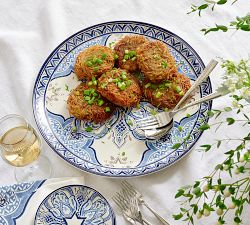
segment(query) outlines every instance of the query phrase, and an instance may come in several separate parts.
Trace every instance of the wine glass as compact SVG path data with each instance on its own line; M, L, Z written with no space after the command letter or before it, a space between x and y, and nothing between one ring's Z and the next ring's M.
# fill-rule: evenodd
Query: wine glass
M0 149L1 157L9 164L15 167L15 177L18 182L25 182L37 180L41 180L50 177L52 172L51 166L49 161L47 157L41 155L41 141L39 136L32 126L20 115L11 114L4 117L0 119Z

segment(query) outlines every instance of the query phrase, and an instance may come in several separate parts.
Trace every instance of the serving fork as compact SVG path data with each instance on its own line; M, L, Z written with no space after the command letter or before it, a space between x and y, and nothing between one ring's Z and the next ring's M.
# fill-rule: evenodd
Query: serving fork
M140 205L144 205L147 209L151 211L160 222L165 225L171 225L162 217L146 203L142 194L134 188L131 184L126 181L122 181L121 183L123 190L127 192L130 196L130 198L134 198L133 197L137 198L138 202Z
M148 116L144 118L137 120L136 123L138 128L144 130L149 130L168 126L173 123L173 118L176 113L187 108L215 98L222 96L222 94L217 92L209 95L190 104L184 107L180 108L182 104L189 96L210 74L218 63L216 60L212 59L206 67L201 74L196 80L189 90L184 95L179 102L172 111L159 113L153 116Z

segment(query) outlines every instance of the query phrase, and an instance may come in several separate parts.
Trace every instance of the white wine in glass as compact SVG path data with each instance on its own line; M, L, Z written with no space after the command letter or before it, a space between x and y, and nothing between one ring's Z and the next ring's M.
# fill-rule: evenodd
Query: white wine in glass
M45 179L50 177L51 173L51 167L49 162L47 158L40 155L41 151L41 142L39 137L37 133L30 124L26 122L24 118L18 115L9 115L0 119L0 141L1 155L4 160L11 165L16 167L15 172L16 181L21 182L28 181Z

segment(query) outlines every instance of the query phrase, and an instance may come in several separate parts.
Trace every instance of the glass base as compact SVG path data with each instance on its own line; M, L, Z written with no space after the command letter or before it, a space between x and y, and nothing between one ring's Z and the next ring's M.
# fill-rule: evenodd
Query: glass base
M18 183L25 182L29 182L38 180L42 180L50 178L52 174L52 168L50 162L46 156L40 155L37 160L30 164L26 166L22 167L15 167L15 178Z

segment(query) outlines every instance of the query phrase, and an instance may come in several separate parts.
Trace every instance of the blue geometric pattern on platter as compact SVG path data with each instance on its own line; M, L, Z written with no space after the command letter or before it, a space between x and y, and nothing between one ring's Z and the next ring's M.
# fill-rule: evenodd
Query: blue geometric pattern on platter
M66 225L70 224L93 225L115 225L115 216L113 211L106 199L99 193L93 189L85 186L79 185L69 185L58 189L51 193L43 200L38 209L35 218L35 225Z
M74 64L78 53L89 46L98 44L108 46L125 35L136 34L142 35L147 38L160 40L167 44L171 52L177 63L179 72L183 73L193 81L199 76L204 67L202 60L191 46L182 39L173 33L162 28L149 24L139 22L127 21L117 21L96 25L78 32L67 39L54 50L43 65L39 73L35 84L33 98L33 110L38 127L45 140L58 155L74 166L86 171L104 176L121 177L126 177L143 175L160 170L172 164L190 151L192 147L198 140L202 133L199 128L203 121L207 121L206 115L207 111L211 109L211 102L203 103L198 107L191 109L191 117L187 118L185 112L174 123L174 127L164 136L158 140L148 140L143 133L134 126L136 120L149 115L151 111L157 109L147 102L142 100L139 109L135 108L131 109L117 109L113 116L103 124L95 124L76 120L68 115L65 102L69 93L65 89L65 85L72 84L72 90L77 84L77 80L73 70ZM201 86L195 95L192 100L210 94L212 90L211 84L208 78ZM190 140L176 150L172 150L172 146L176 143L181 141L190 134ZM86 132L85 128L89 126L93 127L93 132ZM72 127L77 127L77 132L72 132ZM182 131L177 130L179 126L182 126Z

